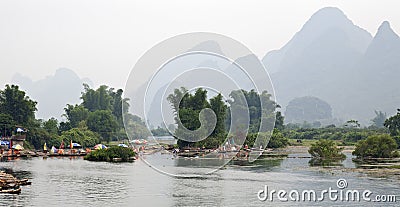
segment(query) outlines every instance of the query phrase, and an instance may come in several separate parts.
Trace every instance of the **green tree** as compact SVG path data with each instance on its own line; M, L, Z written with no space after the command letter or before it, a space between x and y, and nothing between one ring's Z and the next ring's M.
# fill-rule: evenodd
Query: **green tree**
M277 111L276 114L275 124L275 128L281 131L284 130L285 126L284 125L284 115L283 117L280 111Z
M51 118L43 123L43 127L48 133L53 135L57 135L59 131L58 124L58 123L57 119L56 119L52 117L53 118Z
M112 112L115 117L120 127L123 127L123 114L124 114L128 113L129 105L128 101L130 100L126 98L122 98L123 91L122 89L118 89L115 93L114 91L115 90L111 88L109 91L109 93L113 99L112 104Z
M391 117L384 122L384 126L389 129L391 135L394 136L399 136L400 134L400 109L397 109L397 114Z
M248 134L244 143L244 145L253 146L254 146L254 144L259 133L263 138L268 139L269 139L269 141L267 145L268 148L283 148L287 146L288 146L289 142L288 138L285 137L279 130L275 128L273 131L272 136L268 133L270 132L251 133Z
M242 90L232 91L230 94L231 100L228 101L230 106L229 108L223 101L223 96L219 94L207 101L207 91L200 88L196 90L194 94L190 94L185 88L174 89L174 93L169 95L167 99L170 103L175 113L175 120L177 127L174 134L178 137L185 137L189 140L194 133L186 134L185 128L191 131L200 129L201 124L199 115L201 110L208 108L214 111L217 119L215 127L210 136L204 140L197 143L186 142L182 140L178 140L178 146L210 146L214 147L223 142L227 136L226 129L232 124L234 130L230 136L237 143L244 139L245 127L243 123L250 122L250 132L271 132L274 127L276 117L279 117L278 126L283 128L283 118L280 114L276 115L275 111L278 106L271 98L271 95L265 91L259 94L254 90L248 91ZM239 114L244 116L237 116L233 121L231 117L231 112L235 114ZM247 110L249 113L250 119L247 118ZM259 125L263 123L262 127Z
M215 113L217 118L217 122L214 130L211 136L222 136L224 139L226 135L225 122L226 117L227 107L224 102L221 94L218 94L218 95L210 99L210 107L214 112Z
M267 147L270 148L282 148L286 147L289 143L289 140L285 137L284 136L279 130L275 128L269 142L268 143Z
M363 159L364 158L386 158L397 157L398 153L396 152L397 146L395 139L386 134L381 134L383 135L373 135L369 136L366 140L361 140L357 142L355 150L353 151L353 155L355 155L359 158Z
M72 127L70 123L71 122L66 121L68 122L60 122L59 127L59 129L60 133L64 131L67 131L71 129Z
M201 110L206 108L210 108L210 105L207 100L207 91L201 88L198 88L193 95L187 92L186 88L175 89L173 94L170 94L167 98L173 108L175 115L175 121L178 126L174 134L178 137L184 137L187 139L195 139L194 134L185 130L186 129L193 131L199 129L201 126L200 117L199 115ZM182 147L194 144L180 139L178 141L178 145Z
M11 136L12 134L12 132L15 125L16 124L11 115L7 114L0 113L0 126L1 136L6 136L4 137Z
M108 87L109 86L102 85L96 90L92 89L86 84L84 84L84 91L82 94L81 98L83 101L82 105L87 109L92 112L98 110L111 110L113 109L112 105L113 101L113 99L109 92Z
M170 103L175 113L175 120L177 127L174 134L178 137L184 137L187 139L196 139L203 134L212 133L209 137L196 143L189 142L182 140L178 140L178 144L180 147L193 146L212 148L216 147L224 141L226 137L226 128L227 107L223 100L223 96L219 94L208 101L207 96L207 90L200 88L197 89L194 94L190 94L185 88L175 89L173 94L170 94L167 99ZM206 127L201 128L201 120L211 121L212 120L209 113L204 113L204 117L199 114L204 109L211 109L214 113L216 117L216 122L213 131L207 131L212 129L211 122L205 122ZM195 133L191 133L196 130L199 130ZM190 132L186 131L190 129Z
M66 117L71 127L73 128L77 127L80 122L88 119L90 113L88 109L81 105L73 105L67 104L67 106L68 107L64 108L65 112L64 116Z
M279 118L278 123L278 128L281 120L283 122L282 116L277 117L276 109L280 107L275 101L271 100L271 95L267 91L263 91L260 95L254 89L248 92L244 90L231 91L230 96L233 100L228 101L230 105L230 111L234 111L236 113L243 114L244 111L248 111L250 116L249 129L250 133L271 131L275 124L276 118ZM232 117L228 116L229 121L227 122L230 123ZM260 127L261 121L263 121L263 125L264 126ZM242 121L238 121L238 123L243 123ZM263 111L261 108L262 105Z
M87 120L87 125L89 129L101 135L102 139L103 140L108 142L111 141L113 133L116 132L118 124L115 118L110 110L96 110L98 111L91 112Z
M41 127L45 124L40 120L34 120L30 122L30 124L29 129L27 133L26 140L27 141L36 149L43 149L43 146L46 142L47 146L59 146L60 143L58 134L57 133L53 134L49 133L44 127Z
M24 125L28 125L28 121L34 120L37 102L34 101L29 98L24 91L21 91L17 85L6 85L6 87L4 90L0 90L0 113L10 115L14 121L18 124Z
M115 118L118 124L117 128L123 128L123 115L128 113L129 109L129 102L128 104L129 99L122 97L123 91L122 89L115 90L114 88L109 88L108 86L102 85L95 90L90 88L87 84L84 84L84 91L81 96L82 102L81 106L86 109L90 112L93 112L101 110L110 110Z
M315 143L311 145L310 149L308 151L311 155L313 158L322 159L327 159L332 160L343 159L347 156L340 152L344 149L343 148L339 148L332 140L320 139L322 140L319 140Z
M62 140L66 143L70 143L71 139L74 142L81 144L84 147L91 147L99 143L99 135L96 133L88 129L84 122L81 122L77 128L73 128L67 131L62 132L61 136L58 140Z

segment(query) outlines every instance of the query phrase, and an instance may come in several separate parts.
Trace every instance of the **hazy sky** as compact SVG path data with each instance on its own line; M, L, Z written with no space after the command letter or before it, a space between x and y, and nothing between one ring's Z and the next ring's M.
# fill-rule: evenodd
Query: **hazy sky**
M105 83L117 87L123 87L131 69L138 58L147 50L157 43L169 37L184 33L199 31L205 31L218 33L229 36L245 44L261 58L270 50L278 49L286 43L318 9L328 6L334 6L339 8L357 25L365 29L374 35L381 22L385 20L390 21L392 27L399 35L400 31L400 2L395 0L391 1L362 1L285 0L274 1L262 0L162 0L158 1L150 0L136 1L132 0L124 1L112 0L108 1L98 0L36 0L1 0L0 5L0 66L1 70L0 81L1 86L10 81L13 75L18 72L37 80L53 74L57 68L64 67L72 69L81 77L89 77L96 85Z

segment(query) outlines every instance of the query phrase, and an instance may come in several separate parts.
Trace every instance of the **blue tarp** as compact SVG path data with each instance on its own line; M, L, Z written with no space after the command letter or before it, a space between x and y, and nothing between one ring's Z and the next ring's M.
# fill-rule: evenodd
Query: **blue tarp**
M9 141L0 141L0 145L9 145Z
M128 146L125 144L118 144L118 146L127 148Z

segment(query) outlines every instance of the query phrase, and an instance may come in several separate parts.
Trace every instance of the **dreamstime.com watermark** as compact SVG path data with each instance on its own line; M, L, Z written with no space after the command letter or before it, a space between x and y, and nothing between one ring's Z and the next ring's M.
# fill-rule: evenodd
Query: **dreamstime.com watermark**
M266 184L263 189L258 191L257 198L261 201L266 201L275 202L273 201L287 202L291 201L298 202L321 202L325 201L340 202L371 202L392 203L397 202L397 195L392 195L374 194L371 190L365 189L366 190L347 189L348 185L347 181L344 179L338 179L335 188L330 187L326 189L318 191L314 190L288 190L279 190L271 189Z

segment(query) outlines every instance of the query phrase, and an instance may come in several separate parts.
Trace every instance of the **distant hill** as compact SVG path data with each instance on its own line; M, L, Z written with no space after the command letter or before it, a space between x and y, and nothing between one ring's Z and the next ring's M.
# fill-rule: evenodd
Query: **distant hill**
M283 107L282 111L286 111L286 107L290 101L298 97L306 97L311 96L325 101L332 109L332 120L336 120L335 125L339 122L354 119L365 125L371 124L371 120L375 115L373 111L377 110L385 112L389 115L394 114L400 106L400 91L397 83L400 78L400 38L391 28L389 22L383 22L374 37L365 30L354 24L340 9L331 7L321 9L314 14L310 18L296 34L281 49L268 52L261 60L270 74L275 91L277 102ZM216 58L193 56L179 60L165 67L161 75L153 81L154 85L148 91L150 103L150 108L146 110L152 125L157 126L162 121L160 115L160 104L169 105L166 100L160 100L168 82L186 69L196 67L210 67L222 71L234 79L240 79L244 75L243 71L239 70L230 64L227 65ZM196 46L188 51L207 49L221 54L219 43L207 41ZM253 65L252 59L257 58L253 55L248 55L235 60L239 63L251 68L263 68L259 64ZM185 80L180 80L183 86L186 81L193 83L202 79L207 79L207 74L200 74L195 77L189 77ZM248 90L255 88L250 81L242 80L238 81L241 88ZM143 98L139 96L138 100L133 100L133 106L143 107ZM252 79L265 80L253 74ZM136 91L146 90L144 85Z
M80 97L83 90L83 83L88 83L89 85L93 85L89 79L81 79L75 72L70 69L64 68L60 68L53 75L37 81L32 81L30 78L17 73L12 79L12 83L19 85L21 89L26 91L29 96L34 100L38 102L37 109L38 107L38 112L36 113L36 117L46 119L54 117L60 120L61 116L64 112L64 107L68 104L75 104L80 102Z
M374 37L365 30L357 26L338 8L328 7L317 11L294 36L288 43L278 50L269 52L263 59L263 63L272 74L272 79L279 103L285 107L294 97L313 96L326 100L332 107L334 116L343 120L356 119L365 124L369 124L374 115L374 110L382 110L392 115L400 105L400 91L396 82L400 75L400 40L390 27L389 22L384 22Z
M322 123L332 121L332 109L330 105L324 101L320 99L315 97L308 96L306 97L302 97L291 100L286 108L285 115L285 119L286 123L301 123L305 122L312 123L318 121Z
M131 98L130 104L137 108L132 108L132 112L142 117L144 117L143 111L140 110L144 108L144 94L143 92L147 90L146 102L147 104L145 108L146 114L146 119L149 125L155 127L160 126L165 121L169 124L173 123L173 114L171 113L163 114L167 116L162 117L161 105L170 113L170 104L166 99L168 95L172 93L174 88L179 88L183 86L189 89L193 85L202 85L202 81L210 79L210 74L203 72L189 71L189 69L203 68L213 68L221 70L227 67L227 61L216 56L200 54L192 54L194 55L185 56L175 59L162 67L158 72L156 76L152 77L150 87L147 88L147 82L134 91L128 91L127 97L135 97L136 99ZM223 54L219 44L214 41L204 41L187 50L186 52L205 51L217 54ZM171 80L174 84L170 86Z

